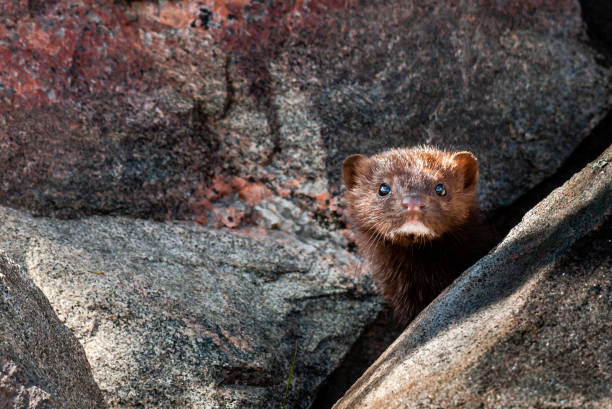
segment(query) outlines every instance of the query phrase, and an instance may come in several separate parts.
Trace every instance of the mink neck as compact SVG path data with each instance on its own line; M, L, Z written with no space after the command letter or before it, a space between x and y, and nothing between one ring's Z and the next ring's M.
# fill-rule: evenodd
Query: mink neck
M464 259L471 260L472 256L486 252L488 244L483 228L482 216L479 211L470 212L467 222L461 226L436 238L412 241L404 240L395 241L384 239L375 240L375 244L369 248L373 257L392 258L397 262L410 260L411 263L424 264L434 263L451 264ZM361 231L364 235L368 233Z
M470 234L463 234L459 231L445 234L439 237L432 239L410 241L406 240L394 241L383 239L377 244L394 254L401 254L410 257L424 258L426 259L432 257L437 258L446 257L451 253L460 252L465 246L465 240ZM439 252L443 249L444 253Z

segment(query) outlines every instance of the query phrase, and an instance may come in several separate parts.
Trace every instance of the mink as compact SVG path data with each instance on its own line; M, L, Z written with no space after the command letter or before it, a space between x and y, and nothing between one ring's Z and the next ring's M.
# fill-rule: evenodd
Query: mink
M357 154L350 156L344 160L342 168L343 179L347 189L346 198L352 225L360 254L370 265L375 279L381 287L383 297L390 303L399 326L404 327L447 286L461 273L489 250L493 235L482 214L477 201L478 163L473 153L444 151L422 145L416 148L394 149L369 157Z

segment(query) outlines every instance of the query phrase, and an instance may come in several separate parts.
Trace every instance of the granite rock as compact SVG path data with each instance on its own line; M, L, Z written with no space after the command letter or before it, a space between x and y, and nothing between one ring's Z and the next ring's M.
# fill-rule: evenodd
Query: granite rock
M587 41L578 1L432 1L386 0L378 2L329 0L268 2L252 0L194 1L55 0L1 3L0 11L0 204L42 215L85 220L61 221L0 207L0 247L20 262L85 348L95 378L110 406L279 407L297 342L296 370L289 398L290 407L307 407L321 384L382 307L367 273L349 249L351 238L344 225L340 163L346 155L357 152L369 154L391 146L427 143L474 151L480 160L482 205L487 212L508 205L555 171L610 108L610 70ZM175 222L161 223L100 215L124 215L159 220L191 219L205 227ZM558 250L571 245L561 241Z
M67 221L33 217L0 206L0 247L26 266L26 272L43 291L60 317L83 345L97 382L110 407L140 407L275 408L282 401L295 350L297 354L287 407L307 408L320 384L339 363L366 324L376 316L381 307L370 279L356 257L342 249L333 239L303 242L287 234L267 236L263 230L232 232L206 228L193 223L162 223L106 216Z
M39 289L27 278L25 270L0 253L0 408L29 408L94 409L106 407L102 395L92 376L92 372L82 347L67 327L61 323L48 301Z
M465 407L469 408L526 407L604 408L610 406L611 349L609 345L612 277L610 245L612 238L612 145L595 161L583 169L531 210L497 247L461 276L418 316L405 331L336 404L333 408L414 408Z
M342 193L338 170L342 158L357 151L368 154L391 146L427 143L475 151L481 162L481 200L486 211L507 205L555 171L606 112L610 104L610 71L598 63L598 53L588 45L578 0L547 2L523 0L491 1L342 1L332 0L271 2L251 1L87 1L4 2L0 8L0 204L28 209L39 215L71 217L95 214L129 215L157 219L192 219L204 224L235 227L257 223L258 213L249 200L225 198L211 192L220 181L231 184L232 177L262 185L272 195L291 200L328 228L338 228L336 218L343 210L321 204L321 194L333 203ZM227 223L228 214L234 212L238 221Z

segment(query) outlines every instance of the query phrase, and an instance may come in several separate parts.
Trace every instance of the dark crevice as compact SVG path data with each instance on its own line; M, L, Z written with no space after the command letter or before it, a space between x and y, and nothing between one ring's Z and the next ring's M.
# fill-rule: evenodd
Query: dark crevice
M273 148L270 154L262 164L263 167L268 166L282 150L281 145L280 122L278 117L277 106L272 102L272 98L270 96L270 101L266 104L264 112L270 129L270 133L272 137Z
M281 144L280 121L278 113L278 108L275 102L275 98L272 75L265 63L265 57L260 55L253 56L243 56L238 58L237 64L245 73L250 82L249 89L249 94L256 102L259 108L265 115L273 145L273 148L269 156L260 164L264 167L269 165L281 151Z
M555 173L531 189L510 205L497 210L490 215L489 219L498 233L500 238L505 236L514 226L520 222L525 213L550 194L553 190L562 185L574 174L580 171L590 162L596 159L612 142L612 110L604 118L593 130L589 136L583 140Z
M583 21L587 24L587 34L589 38L589 45L598 51L603 59L597 61L605 67L612 67L612 1L608 0L580 0Z
M268 68L262 61L257 61L254 66L258 68L258 76L253 78L250 87L250 94L255 98L264 114L268 123L269 131L273 144L273 148L269 156L262 162L263 168L273 162L277 154L281 152L281 141L282 139L280 131L281 126L278 111L278 107L275 101L272 76Z
M229 385L236 385L242 387L246 386L259 387L268 387L274 384L274 376L271 374L259 368L241 367L235 367L228 370L221 381L215 386L219 387Z
M224 120L227 116L234 103L235 96L235 92L230 71L231 58L229 56L226 58L224 70L225 69L226 95L224 103L223 109L219 119Z
M401 333L402 329L398 327L394 321L392 311L387 308L382 311L372 323L368 325L347 354L340 365L335 369L321 386L314 401L309 409L327 409L332 407L335 403L380 355Z

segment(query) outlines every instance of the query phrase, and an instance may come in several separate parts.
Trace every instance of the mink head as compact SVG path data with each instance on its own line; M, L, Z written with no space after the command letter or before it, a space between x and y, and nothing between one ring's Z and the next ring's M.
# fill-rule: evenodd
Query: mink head
M476 158L469 152L449 152L427 147L408 149L393 149L371 157L360 155L352 155L345 159L342 170L344 182L347 188L347 201L354 222L363 233L393 242L407 244L432 240L460 228L467 223L471 212L477 207L476 190L478 178L478 166Z

